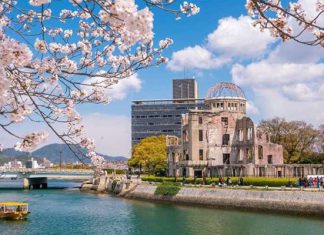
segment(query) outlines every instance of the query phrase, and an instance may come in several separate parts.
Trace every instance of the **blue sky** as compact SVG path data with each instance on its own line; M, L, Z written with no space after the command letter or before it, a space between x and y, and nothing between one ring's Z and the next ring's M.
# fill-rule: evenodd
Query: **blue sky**
M122 147L116 147L114 140L108 137L111 130L114 134L118 132L118 127L112 126L110 121L107 121L110 127L106 128L108 132L101 135L94 133L97 137L97 141L106 143L112 148L108 149L101 147L99 151L115 155L130 155L130 121L131 101L141 99L163 99L172 97L172 79L177 78L190 77L194 77L198 80L199 96L203 98L208 88L221 81L231 81L230 66L225 66L220 69L215 69L203 72L193 69L184 67L181 71L171 71L164 65L157 67L153 67L139 72L138 76L141 81L141 85L140 89L127 89L127 96L123 99L113 100L109 105L101 106L88 105L80 108L79 110L83 115L91 113L96 113L98 120L101 116L104 119L116 119L117 123L121 118L120 125L124 131L124 134L117 134ZM202 0L193 2L200 6L200 14L190 17L184 17L180 20L175 20L175 16L160 10L154 9L154 21L155 43L158 44L159 40L169 37L173 39L174 44L164 51L164 55L171 59L173 53L187 47L205 43L207 35L216 29L219 19L230 16L235 17L246 14L245 6L245 0ZM108 115L103 117L101 114Z
M324 49L320 47L312 47L301 45L291 41L284 43L270 36L268 32L261 33L258 29L251 26L252 21L246 14L245 4L247 0L191 0L200 7L200 13L192 17L184 17L180 20L175 20L174 16L165 12L154 9L154 21L155 43L158 44L159 40L169 37L174 40L174 44L167 49L164 53L170 60L168 64L140 71L137 75L122 81L111 89L109 93L114 100L108 105L86 105L78 108L81 114L89 136L95 139L98 152L113 155L130 156L131 129L130 122L131 101L141 99L159 99L172 98L172 78L184 78L184 69L186 77L195 77L198 82L200 98L204 97L208 88L219 82L225 81L237 83L244 91L248 100L248 114L256 123L261 120L276 117L283 117L289 120L304 120L316 126L324 123L324 66L323 62L324 54ZM316 0L298 0L303 6L307 14L314 15ZM17 141L0 133L0 141L9 147ZM36 127L26 124L22 124L15 127L23 132L33 131ZM294 21L289 21L294 30L299 26ZM324 17L320 17L317 23L324 25ZM49 139L49 143L58 141L51 135ZM303 37L312 37L309 33ZM176 7L181 3L177 2Z
M206 36L216 28L219 19L230 16L237 17L246 13L245 6L245 0L203 0L199 1L195 1L201 9L198 15L191 17L184 17L180 20L175 20L174 16L168 13L158 10L154 10L154 21L155 43L162 39L169 37L174 40L174 44L165 51L164 55L170 58L173 52L180 50L188 46L193 46L197 44L201 44L206 40ZM85 112L91 111L92 112L104 112L108 114L123 115L130 115L131 100L142 99L159 99L172 97L172 79L177 78L183 78L184 72L176 72L168 70L165 65L154 67L139 72L139 76L142 82L141 90L137 92L131 90L124 100L115 100L110 105L104 106L93 106L80 109ZM230 66L224 68L210 71L203 75L199 76L198 71L194 71L189 68L184 68L186 71L185 75L190 77L195 76L199 84L199 95L204 98L207 88L221 81L230 81L231 77L229 72Z

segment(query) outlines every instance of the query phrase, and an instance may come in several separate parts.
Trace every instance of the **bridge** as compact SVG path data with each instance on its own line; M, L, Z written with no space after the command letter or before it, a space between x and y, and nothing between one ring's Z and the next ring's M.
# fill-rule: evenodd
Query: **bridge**
M8 169L0 169L0 179L13 178L18 178L23 179L23 186L25 189L36 188L47 188L47 180L50 179L74 180L86 180L91 178L94 174L93 170L75 169L53 169L31 168L12 168Z

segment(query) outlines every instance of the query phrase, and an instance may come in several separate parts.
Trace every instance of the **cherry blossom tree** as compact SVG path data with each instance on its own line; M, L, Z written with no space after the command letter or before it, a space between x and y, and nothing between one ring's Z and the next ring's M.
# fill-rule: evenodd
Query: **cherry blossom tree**
M172 13L178 18L182 15L187 16L199 13L199 7L191 3L183 2L177 10L174 6L175 0L138 0L146 5L140 8L134 0L32 0L27 1L0 0L0 127L6 132L19 140L15 148L19 150L32 150L45 140L48 134L44 131L30 133L25 136L21 136L11 130L11 125L28 120L32 122L44 122L54 134L65 143L79 156L82 151L72 146L78 145L86 149L88 153L85 157L91 158L92 164L100 169L104 159L96 154L94 140L85 135L84 128L80 122L81 118L75 108L80 105L88 103L97 104L106 104L110 102L110 98L105 95L107 89L120 80L128 77L140 70L166 62L167 58L163 57L162 51L174 42L169 38L160 40L157 46L153 44L154 33L153 28L153 16L152 9L157 8ZM58 130L57 123L66 125L64 132Z
M302 2L303 1L289 1L286 5L280 0L247 0L246 6L248 13L254 20L254 26L260 27L260 31L269 30L274 37L280 37L283 41L292 40L304 44L314 46L320 45L320 46L324 47L324 0L310 0Z

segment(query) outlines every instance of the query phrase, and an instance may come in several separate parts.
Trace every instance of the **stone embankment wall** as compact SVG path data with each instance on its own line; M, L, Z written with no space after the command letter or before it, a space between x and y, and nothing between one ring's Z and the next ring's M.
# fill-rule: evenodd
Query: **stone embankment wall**
M127 198L156 201L162 201L193 205L201 205L210 207L225 208L235 208L253 210L263 210L288 213L320 215L324 216L324 191L291 191L279 190L242 189L228 188L182 187L176 196L167 196L155 195L156 185L146 183L142 183L134 181L131 182L124 179L113 179L107 176L102 177L83 183L80 191L86 191L106 193L112 193L119 196Z
M211 207L226 208L233 208L274 211L286 213L309 214L324 215L324 192L289 191L261 190L234 189L212 188L207 188L185 187L181 188L177 195L170 197L162 196L154 194L156 186L147 184L140 184L134 189L122 195L127 198L148 200L173 202L180 203L202 205Z

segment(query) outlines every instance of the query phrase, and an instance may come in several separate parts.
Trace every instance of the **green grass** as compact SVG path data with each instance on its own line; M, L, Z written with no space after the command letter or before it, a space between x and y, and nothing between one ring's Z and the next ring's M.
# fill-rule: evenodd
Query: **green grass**
M155 191L155 195L170 196L175 196L179 191L181 187L179 183L162 183L158 185Z
M115 171L116 174L125 174L126 171L125 170L117 169ZM115 169L106 169L107 174L113 174L114 170Z
M280 178L260 177L244 177L243 180L243 185L247 186L251 185L256 186L261 186L278 187L285 186L287 185L289 180L291 181L293 185L297 183L297 178ZM173 177L161 177L149 176L146 176L142 177L143 182L144 181L155 182L175 182L175 178ZM219 181L219 178L206 178L205 181L207 185L209 185L213 183L217 185L218 185ZM195 182L194 178L186 178L186 184L194 184ZM238 177L231 177L232 183L233 185L237 185L238 181ZM201 178L197 178L196 180L196 184L203 184L203 179ZM178 182L182 182L182 178L178 176L177 181ZM227 176L223 179L226 180Z

